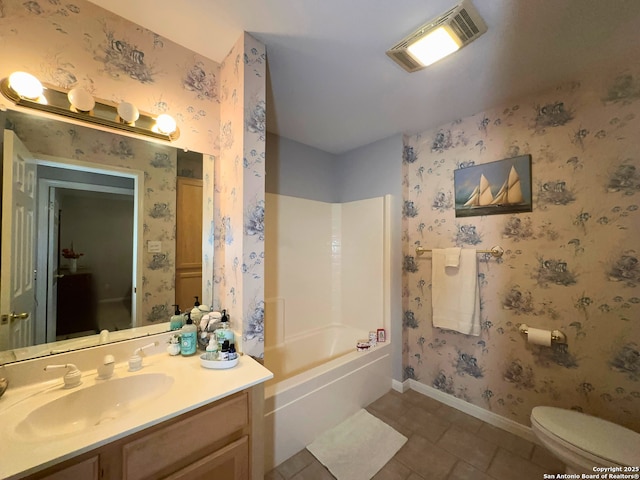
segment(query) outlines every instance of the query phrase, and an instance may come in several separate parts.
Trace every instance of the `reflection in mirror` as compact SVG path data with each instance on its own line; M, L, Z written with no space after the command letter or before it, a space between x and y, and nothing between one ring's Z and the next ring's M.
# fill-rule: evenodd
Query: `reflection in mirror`
M123 136L14 111L4 112L5 140L3 147L3 211L1 281L0 364L167 330L180 271L176 249L176 223L179 212L176 202L176 173L193 178L202 177L202 155L182 152L168 145ZM28 202L18 195L12 200L12 191L22 189L32 192ZM190 278L198 278L199 273L191 264ZM184 293L188 298L200 294L199 290ZM24 175L24 181L16 181L18 174ZM201 238L201 233L193 231L195 238ZM108 329L109 335L99 334Z

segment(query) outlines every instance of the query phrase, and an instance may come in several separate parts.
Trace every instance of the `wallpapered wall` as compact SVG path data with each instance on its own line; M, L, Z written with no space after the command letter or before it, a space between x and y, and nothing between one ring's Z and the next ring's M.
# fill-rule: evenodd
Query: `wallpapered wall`
M244 34L225 59L221 67L221 119L220 161L215 165L214 224L215 259L214 286L214 298L222 304L215 308L227 308L234 328L242 333L242 350L252 356L262 358L264 354L264 239L266 108L265 100L266 56L265 47L248 34Z
M528 426L531 408L545 404L580 410L640 431L640 225L640 76L638 71L620 71L570 84L403 139L403 203L403 375ZM430 248L459 247L484 249L501 244L506 253L499 261L479 254L479 279L482 314L482 332L478 338L431 327L431 256L416 257L415 246ZM533 212L529 213L454 218L454 170L525 154L532 155ZM562 330L568 337L568 344L545 347L528 344L517 328L522 322L537 328Z
M203 152L204 211L212 220L203 224L203 298L218 308L228 308L232 313L232 327L242 330L250 355L263 357L263 322L264 194L266 55L264 45L245 33L225 60L224 81L219 64L84 0L65 3L37 0L27 1L0 1L0 38L3 46L0 65L0 77L4 78L15 70L25 70L54 85L66 88L81 86L100 98L116 102L126 100L151 113L168 113L176 117L182 135L172 146ZM150 321L168 319L170 302L166 304L166 315L157 314L163 305L150 298ZM174 285L158 278L158 287L148 286L153 296ZM229 165L223 167L217 159L222 142ZM238 239L233 255L222 248L233 244ZM131 154L128 144L111 146L124 149L126 155ZM221 102L228 107L221 113ZM175 159L171 172L175 178ZM0 97L0 105L9 102ZM92 151L89 145L84 152Z
M41 123L46 130L28 132L31 128L17 126L16 132L32 151L86 161L137 169L145 171L145 195L143 264L144 268L142 324L168 320L174 300L175 208L176 147L188 147L192 150L215 153L219 128L218 64L84 0L79 0L64 5L46 1L2 2L0 21L0 37L3 43L0 66L0 77L6 77L14 70L26 70L44 81L64 88L83 87L98 97L116 102L127 100L137 105L141 110L154 113L167 112L176 118L181 130L181 139L170 145L144 141L59 122L55 126L34 117L30 124ZM147 240L163 240L163 252L154 254L146 251ZM0 102L9 102L1 96Z
M168 113L175 117L182 135L173 145L207 153L215 153L214 146L219 134L218 64L200 55L85 0L75 0L71 3L43 0L20 1L16 0L5 0L0 3L0 36L3 45L0 66L0 78L6 77L13 71L22 70L32 73L42 81L68 89L79 86L100 98L118 103L125 100L135 104L140 110L155 114ZM2 96L0 101L8 102Z

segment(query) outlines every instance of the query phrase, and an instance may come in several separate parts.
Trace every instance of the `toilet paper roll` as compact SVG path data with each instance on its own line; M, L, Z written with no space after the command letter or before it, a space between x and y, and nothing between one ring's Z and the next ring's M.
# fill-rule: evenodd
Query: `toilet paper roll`
M529 343L538 345L549 346L551 345L552 337L552 332L549 330L539 329L528 327L528 333L527 335Z

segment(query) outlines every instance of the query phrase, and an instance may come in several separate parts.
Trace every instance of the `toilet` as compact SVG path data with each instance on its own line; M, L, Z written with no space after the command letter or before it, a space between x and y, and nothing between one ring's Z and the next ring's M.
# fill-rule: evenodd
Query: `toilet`
M593 467L622 467L626 466L635 467L640 466L640 434L631 430L608 421L576 411L546 406L538 406L533 408L531 415L532 430L543 445L567 466L566 473L580 474L584 473L593 474L599 472Z

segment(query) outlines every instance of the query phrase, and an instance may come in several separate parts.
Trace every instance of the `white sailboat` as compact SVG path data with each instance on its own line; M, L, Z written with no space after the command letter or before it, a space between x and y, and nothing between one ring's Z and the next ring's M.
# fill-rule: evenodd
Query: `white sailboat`
M503 184L498 192L490 204L493 205L499 205L518 204L523 202L524 200L522 193L521 182L518 174L513 165L512 166L507 180Z
M474 207L491 205L494 199L494 198L491 192L491 185L483 174L481 174L480 182L479 186L476 186L469 198L464 204L464 206Z

